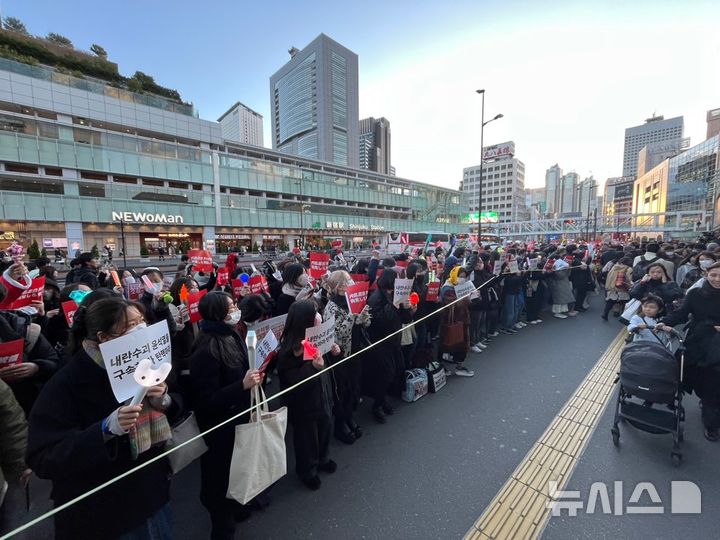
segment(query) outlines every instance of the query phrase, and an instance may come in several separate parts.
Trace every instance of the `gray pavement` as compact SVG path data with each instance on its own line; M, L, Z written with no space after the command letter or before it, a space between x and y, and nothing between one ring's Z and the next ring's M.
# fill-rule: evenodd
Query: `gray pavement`
M544 324L527 327L514 336L499 336L482 355L471 355L467 365L477 373L473 379L449 378L446 388L413 404L396 403L396 413L385 426L376 425L369 415L368 403L362 404L359 419L366 435L350 447L332 440L331 456L340 466L334 475L324 475L322 489L312 493L299 483L293 472L292 452L289 447L289 474L275 485L270 507L238 525L238 538L288 539L293 538L343 539L428 538L460 538L471 526L620 330L617 322L604 323L599 319L600 299L593 296L591 310L573 319L555 320L547 314ZM702 438L696 400L687 399L688 418L684 465L675 471L669 462L670 438L644 435L622 425L622 448L616 451L609 436L610 413L605 414L568 487L586 492L590 483L599 480L627 480L633 485L640 480L659 480L658 492L665 500L669 479L697 480L703 491L705 516L718 506L718 468L715 462L717 449ZM544 533L545 538L671 538L683 533L697 534L701 538L718 538L712 519L693 516L583 516L553 519ZM183 471L173 482L173 511L176 539L209 538L209 517L199 502L199 468L196 464ZM35 480L32 516L46 508L47 484ZM31 530L25 538L50 538L47 525Z

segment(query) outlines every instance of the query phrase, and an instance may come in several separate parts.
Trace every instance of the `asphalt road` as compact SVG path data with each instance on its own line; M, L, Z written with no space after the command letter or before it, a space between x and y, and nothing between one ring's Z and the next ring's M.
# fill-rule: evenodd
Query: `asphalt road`
M366 435L350 447L333 440L331 456L340 466L334 475L322 475L323 485L318 492L310 492L294 477L292 453L289 447L289 474L275 485L270 507L238 525L238 538L297 539L380 539L404 537L442 539L461 537L471 526L620 330L617 322L604 323L599 319L600 300L593 297L591 311L566 320L547 318L540 326L529 326L514 336L499 336L482 355L471 355L467 365L477 373L472 379L450 378L445 388L412 404L396 403L396 413L385 426L373 423L367 403L362 404L359 419ZM713 519L706 516L717 508L720 482L716 458L718 449L702 437L696 399L687 399L685 462L680 469L673 469L669 461L670 438L642 434L622 425L621 450L614 449L609 434L611 413L606 411L567 489L580 489L585 499L591 482L626 480L625 501L637 481L655 481L662 499L668 498L670 479L696 481L702 490L704 516L636 515L627 516L583 515L552 519L545 531L544 538L674 538L687 533L696 538L719 538ZM176 539L209 538L209 518L199 502L199 467L195 465L182 472L174 481L172 503ZM34 481L33 516L47 507L47 483ZM51 538L47 523L28 532L25 538Z

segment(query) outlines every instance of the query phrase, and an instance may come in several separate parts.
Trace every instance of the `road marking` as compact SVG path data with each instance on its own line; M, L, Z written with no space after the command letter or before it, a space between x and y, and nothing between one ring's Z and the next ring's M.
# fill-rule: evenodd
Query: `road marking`
M540 537L552 511L546 507L551 498L548 492L550 481L557 481L559 491L565 488L613 393L615 379L626 332L622 331L614 340L528 453L465 536L465 540L509 539L535 539Z

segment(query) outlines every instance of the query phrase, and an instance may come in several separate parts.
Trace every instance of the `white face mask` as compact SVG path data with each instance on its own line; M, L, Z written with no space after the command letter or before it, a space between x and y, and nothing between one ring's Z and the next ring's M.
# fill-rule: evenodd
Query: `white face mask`
M466 283L467 279L464 277L458 277L457 280L458 285L460 285Z
M126 286L132 284L136 283L136 281L134 277L133 276L130 276L122 278L122 281Z
M667 251L666 254L667 256L672 257L674 254L674 252L672 251Z
M152 287L149 287L145 286L144 288L146 292L152 295L158 294L162 291L163 285L162 283L154 283Z
M700 260L699 265L701 269L706 270L715 262L709 259L703 259L705 260Z
M142 329L147 328L147 323L145 322L141 322L132 328L127 331L126 331L124 335L128 335L138 330Z
M303 274L299 276L296 283L302 287L307 286L309 283L309 275L307 274Z
M225 320L225 323L230 326L235 326L240 322L241 318L242 315L240 310L237 310L229 314L230 318Z

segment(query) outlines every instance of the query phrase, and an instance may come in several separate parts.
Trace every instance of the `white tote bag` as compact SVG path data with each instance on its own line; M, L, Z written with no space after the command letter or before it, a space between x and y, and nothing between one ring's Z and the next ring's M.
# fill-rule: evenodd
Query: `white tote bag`
M265 400L263 388L255 387L251 393L251 407L253 407L249 424L236 425L234 446L230 469L227 497L245 505L287 473L285 437L287 425L287 408L283 407L270 413L267 404L257 405Z
M632 299L626 303L625 309L619 319L622 324L628 325L632 316L638 313L641 303L641 301L637 299Z

